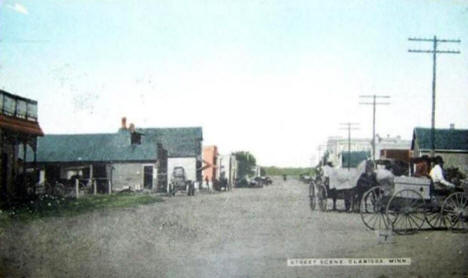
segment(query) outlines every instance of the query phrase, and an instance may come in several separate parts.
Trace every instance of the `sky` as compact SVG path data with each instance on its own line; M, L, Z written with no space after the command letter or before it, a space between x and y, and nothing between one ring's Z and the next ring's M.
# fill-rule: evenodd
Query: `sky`
M252 152L262 166L309 166L317 160L318 148L330 136L347 136L347 132L340 129L340 123L355 122L360 127L352 133L353 137L368 138L372 137L372 106L359 105L361 95L390 95L390 105L377 106L377 134L411 138L414 127L430 127L431 117L432 55L408 53L408 49L431 49L431 43L407 41L409 37L459 39L461 44L443 43L439 49L461 50L461 55L444 54L437 56L437 86L436 127L447 129L452 122L456 128L468 128L468 1L430 1L426 0L362 1L353 0L331 1L307 0L303 1L131 0L0 0L0 89L37 100L39 104L39 122L45 134L116 132L123 116L138 127L168 127L203 126L204 145L217 145L221 153L244 150Z

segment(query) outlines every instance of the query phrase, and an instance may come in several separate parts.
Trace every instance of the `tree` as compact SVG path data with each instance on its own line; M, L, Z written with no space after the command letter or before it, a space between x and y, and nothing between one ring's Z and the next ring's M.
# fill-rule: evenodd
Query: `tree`
M250 153L245 151L234 152L237 162L237 176L240 178L247 176L251 176L255 174L254 169L256 165L256 160L254 156Z

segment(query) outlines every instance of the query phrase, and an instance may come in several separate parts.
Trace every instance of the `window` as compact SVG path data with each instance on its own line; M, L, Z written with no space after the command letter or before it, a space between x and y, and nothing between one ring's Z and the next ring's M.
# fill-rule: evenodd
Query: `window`
M22 100L17 100L17 104L16 115L18 118L26 119L27 109L27 105L26 101Z
M132 146L134 144L141 144L141 134L137 133L138 132L134 132L132 133L131 134L131 142Z
M5 95L4 96L3 111L6 115L13 116L14 116L16 107L16 103L15 99L9 96Z
M33 120L36 121L37 119L37 104L32 103L28 103L27 106L27 117L29 120Z

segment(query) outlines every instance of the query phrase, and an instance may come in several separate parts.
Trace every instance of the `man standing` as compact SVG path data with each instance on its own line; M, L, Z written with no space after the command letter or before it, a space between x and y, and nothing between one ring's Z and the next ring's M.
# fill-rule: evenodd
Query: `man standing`
M430 172L430 176L434 184L435 189L455 188L454 187L456 186L454 184L446 180L445 179L443 173L443 165L444 163L442 157L438 156L434 159L435 166L434 164L434 166Z

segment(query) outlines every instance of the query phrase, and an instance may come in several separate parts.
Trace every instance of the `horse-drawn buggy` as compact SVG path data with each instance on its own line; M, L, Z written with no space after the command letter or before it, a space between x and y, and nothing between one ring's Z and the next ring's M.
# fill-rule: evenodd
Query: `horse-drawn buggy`
M443 228L448 228L454 231L459 231L464 232L468 231L468 184L465 182L459 186L452 189L437 189L429 178L423 177L414 177L402 176L400 177L395 177L393 184L379 185L371 188L363 194L360 205L360 212L362 221L369 229L374 230L392 229L396 234L411 234L420 230L426 222L432 228L438 229Z
M336 204L337 200L344 200L344 209L347 210L359 211L359 202L364 192L370 188L379 184L387 184L393 177L392 171L382 168L374 169L372 161L363 161L355 168L344 169L342 168L337 169L328 164L321 168L321 172L316 178L309 183L309 188L310 206L313 211L318 207L322 211L326 211L330 209L329 199L333 200L331 209L336 211Z
M343 199L345 204L345 209L359 210L364 225L372 230L392 229L396 234L409 234L414 233L421 229L425 223L432 229L448 228L454 231L468 231L468 183L465 179L458 186L451 189L434 186L430 178L424 177L413 177L397 173L392 169L380 167L375 168L371 161L364 161L353 169L337 169L326 166L322 168L323 173L310 183L309 188L310 206L313 211L317 206L320 210L325 211L329 209L329 199L333 199L333 209L336 209L336 200Z

